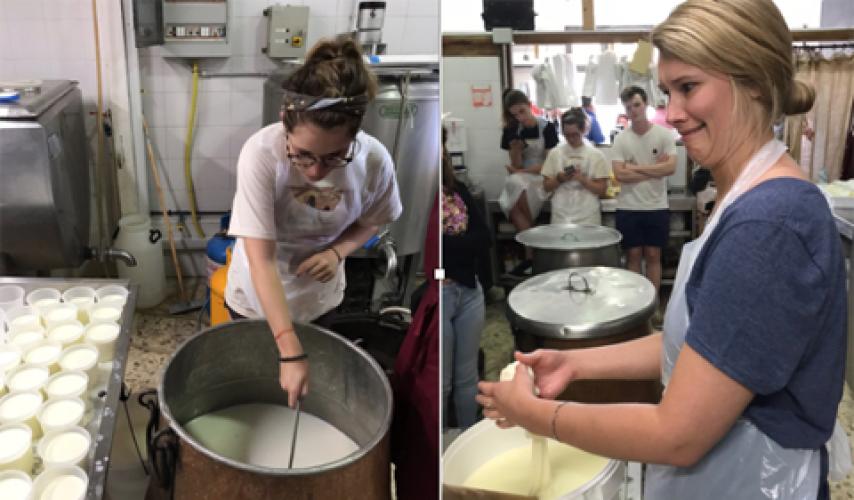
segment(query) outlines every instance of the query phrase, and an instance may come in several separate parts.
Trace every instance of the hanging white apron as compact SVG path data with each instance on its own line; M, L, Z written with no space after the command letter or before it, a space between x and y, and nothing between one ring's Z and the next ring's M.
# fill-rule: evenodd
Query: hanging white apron
M276 169L275 219L278 239L276 243L278 272L283 285L292 320L298 322L309 322L334 308L342 301L345 282L343 262L339 264L336 274L329 282L322 283L305 274L299 278L295 274L299 264L312 255L325 249L348 227L356 220L361 212L361 197L356 195L356 186L348 172L354 165L333 170L321 184L333 186L314 190L297 169L285 167L280 160ZM247 304L254 313L248 316L257 317L264 315L252 282L248 261L242 239L237 241L228 277L229 282L233 280L238 301ZM340 195L333 209L325 210L315 207L329 205ZM235 305L229 304L242 313Z
M544 202L550 195L543 189L543 178L540 174L517 173L506 176L505 183L499 198L499 205L506 217L517 202L520 195L524 192L533 218L538 216ZM523 167L527 168L544 162L546 155L545 143L543 133L547 123L544 119L537 118L538 138L524 138L526 145L522 152ZM521 124L519 129L521 133Z
M745 418L739 418L725 437L704 457L691 468L657 465L649 465L647 469L644 498L648 500L680 499L707 500L751 500L766 498L779 500L815 498L820 484L820 451L810 449L787 449L780 446ZM683 246L672 294L665 313L662 353L662 382L666 388L674 365L684 343L689 324L688 310L685 295L685 287L697 256L718 223L722 213L775 163L786 150L786 146L779 141L773 140L766 144L752 157L726 197L716 207L708 224L699 238Z

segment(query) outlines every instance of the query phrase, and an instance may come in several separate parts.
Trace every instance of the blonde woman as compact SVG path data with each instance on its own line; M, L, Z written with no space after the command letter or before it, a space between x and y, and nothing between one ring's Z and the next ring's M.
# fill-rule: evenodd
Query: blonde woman
M826 443L831 436L843 385L846 320L845 268L838 235L829 208L817 188L807 181L783 144L773 139L772 124L786 115L800 114L811 108L815 92L793 78L791 35L782 16L772 0L687 0L653 31L652 42L660 50L659 81L669 100L666 119L680 132L691 157L711 170L719 189L714 211L702 235L683 249L677 276L665 316L664 331L629 343L575 351L536 351L516 358L533 369L542 398L532 396L533 381L523 365L511 383L481 383L479 399L488 417L557 439L601 455L650 463L645 480L645 499L828 499ZM550 401L572 380L612 378L649 379L660 377L666 389L659 404L596 405Z

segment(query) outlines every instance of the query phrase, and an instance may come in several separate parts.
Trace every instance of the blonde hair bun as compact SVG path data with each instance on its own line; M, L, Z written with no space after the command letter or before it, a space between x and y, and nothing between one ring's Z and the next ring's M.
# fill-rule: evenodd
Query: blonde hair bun
M795 115L805 113L811 109L814 103L815 97L815 92L812 86L800 80L793 80L789 97L783 108L784 115Z

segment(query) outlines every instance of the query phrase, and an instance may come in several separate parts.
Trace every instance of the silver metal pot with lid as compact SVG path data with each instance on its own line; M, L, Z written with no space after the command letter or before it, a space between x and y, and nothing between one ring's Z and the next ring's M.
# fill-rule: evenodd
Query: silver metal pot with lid
M617 230L608 227L592 225L562 224L550 224L537 226L516 234L516 241L533 250L533 273L538 274L550 271L572 267L593 266L599 265L616 267L620 266L621 251L619 246L622 236Z
M516 286L508 297L509 314L514 327L536 348L575 349L608 345L642 337L651 333L649 322L656 308L656 291L651 282L642 275L618 268L596 266L564 269L537 275ZM571 383L561 398L589 402L657 401L660 395L659 381L610 381L579 381Z

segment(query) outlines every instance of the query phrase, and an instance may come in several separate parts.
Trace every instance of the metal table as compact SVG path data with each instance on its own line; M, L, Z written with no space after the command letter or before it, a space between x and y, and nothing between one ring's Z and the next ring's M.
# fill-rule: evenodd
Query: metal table
M854 252L852 252L852 244L854 244L854 208L841 208L837 207L833 209L834 216L843 244L845 254L848 260L847 267L848 279L847 294L848 318L847 358L845 372L845 378L850 387L854 387Z
M87 472L89 479L86 496L87 500L100 500L104 497L106 479L118 411L118 407L129 350L137 292L137 286L130 286L128 280L114 279L57 278L0 277L0 285L17 285L23 287L27 293L37 288L48 287L62 291L75 286L88 286L96 288L112 284L122 285L130 291L123 309L120 325L120 333L115 344L115 351L111 369L105 380L100 380L97 386L88 388L89 401L92 405L92 418L85 428L90 432L92 439L92 446L87 457L89 463Z

